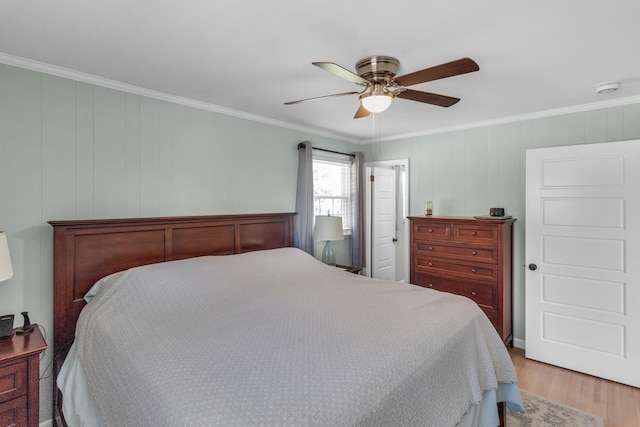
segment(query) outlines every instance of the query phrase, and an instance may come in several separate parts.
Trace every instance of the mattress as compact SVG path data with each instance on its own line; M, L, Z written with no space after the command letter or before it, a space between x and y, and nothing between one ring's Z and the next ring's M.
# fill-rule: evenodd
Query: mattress
M502 341L478 306L466 298L405 284L364 278L323 264L300 250L288 248L229 256L196 258L134 268L100 283L100 289L81 314L76 331L76 340L57 382L63 393L63 410L69 425L88 423L110 425L312 425L333 426L452 425L497 425L495 401L506 401L510 410L522 410L513 366Z

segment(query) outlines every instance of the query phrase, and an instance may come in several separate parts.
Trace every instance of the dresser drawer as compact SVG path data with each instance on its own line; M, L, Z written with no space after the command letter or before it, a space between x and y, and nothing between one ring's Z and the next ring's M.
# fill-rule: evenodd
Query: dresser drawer
M479 305L488 309L495 307L496 295L496 286L491 284L473 282L452 278L448 278L419 273L414 279L416 282L415 284L423 287L468 297Z
M498 248L486 248L469 246L453 245L447 245L439 244L423 240L414 239L414 245L413 249L415 256L433 256L486 263L497 264L498 260Z
M437 273L475 280L491 281L492 282L497 281L498 277L498 270L496 265L492 265L479 263L456 262L448 260L431 257L416 257L414 260L414 269L427 273Z
M488 244L498 244L498 227L490 225L462 224L453 224L453 241L469 243Z
M451 224L445 222L441 223L435 222L425 222L415 221L413 224L413 238L415 239L432 240L447 241L451 239Z
M27 426L28 422L27 403L27 396L22 396L22 397L6 402L0 404L0 426Z
M27 391L27 361L22 361L17 363L16 363L0 368L0 403L3 403L23 395L26 395Z

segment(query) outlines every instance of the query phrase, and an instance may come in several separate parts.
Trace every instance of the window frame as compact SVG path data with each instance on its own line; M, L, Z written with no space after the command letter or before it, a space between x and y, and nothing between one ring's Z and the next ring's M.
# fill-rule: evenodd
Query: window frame
M353 209L353 178L351 172L351 167L353 163L352 157L346 154L327 152L317 150L312 153L313 165L314 189L313 199L314 209L314 218L318 215L326 215L326 212L316 212L316 203L319 198L328 199L339 199L344 201L342 206L346 206L341 214L343 221L343 235L346 237L352 235ZM342 185L344 192L342 196L316 196L316 162L326 163L346 166L346 175L348 182Z

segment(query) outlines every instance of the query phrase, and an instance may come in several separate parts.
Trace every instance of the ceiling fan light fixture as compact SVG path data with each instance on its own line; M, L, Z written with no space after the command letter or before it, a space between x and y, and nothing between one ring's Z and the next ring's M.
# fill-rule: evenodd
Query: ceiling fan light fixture
M384 111L392 104L393 98L389 95L374 95L368 94L361 98L361 103L364 108L368 111L372 113L379 113Z
M393 100L393 95L389 91L385 90L383 86L378 84L375 84L370 93L367 93L360 96L360 100L361 104L365 109L371 113L379 113L385 111L391 104Z

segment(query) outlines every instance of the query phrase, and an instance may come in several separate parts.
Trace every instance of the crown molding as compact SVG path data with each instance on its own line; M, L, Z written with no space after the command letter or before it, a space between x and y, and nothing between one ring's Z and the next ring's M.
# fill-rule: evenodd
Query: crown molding
M159 100L235 117L273 126L353 143L357 143L357 140L347 138L343 136L320 131L316 129L301 126L220 106L154 90L69 69L0 52L0 63L25 69L111 89Z
M391 141L411 138L423 136L451 132L470 129L504 124L516 122L569 114L632 104L636 103L640 103L640 96L631 96L633 97L620 98L612 100L598 102L542 111L520 115L506 117L484 121L469 123L462 125L432 129L427 131L400 135L380 139L381 142ZM366 140L362 140L360 144L366 144Z

